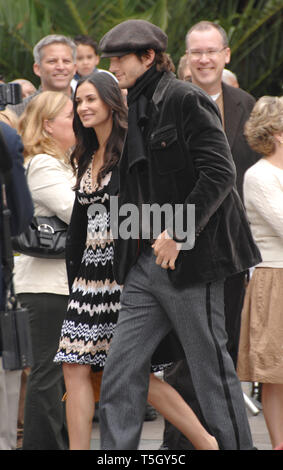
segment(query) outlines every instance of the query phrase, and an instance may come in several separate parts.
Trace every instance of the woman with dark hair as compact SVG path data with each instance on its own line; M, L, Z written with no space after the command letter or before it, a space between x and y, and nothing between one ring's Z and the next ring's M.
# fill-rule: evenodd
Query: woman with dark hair
M127 111L119 87L110 75L102 72L84 78L79 81L74 98L74 119L73 126L77 141L76 146L71 156L71 163L77 175L76 186L76 197L70 227L66 250L67 269L70 295L66 318L63 323L58 351L55 357L55 362L62 362L67 394L66 406L68 429L70 441L70 448L89 449L91 426L94 410L94 401L91 374L91 367L102 371L118 317L121 288L114 280L112 266L113 254L113 241L111 237L109 216L110 206L110 194L115 195L118 189L117 164L120 156L127 126ZM103 215L94 209L96 204L106 209Z
M74 98L74 127L77 143L71 158L72 164L77 173L76 198L72 215L66 252L68 277L71 292L66 317L63 323L59 347L54 362L62 362L67 394L66 407L70 449L86 450L90 448L90 442L95 403L103 369L118 318L122 286L118 285L114 279L112 266L114 254L114 247L110 224L110 197L119 193L117 165L122 149L127 127L127 112L121 92L117 84L109 75L102 72L82 79L78 84ZM174 389L151 374L148 401L185 434L192 441L196 448L216 450L218 447L215 439L202 426L192 411Z

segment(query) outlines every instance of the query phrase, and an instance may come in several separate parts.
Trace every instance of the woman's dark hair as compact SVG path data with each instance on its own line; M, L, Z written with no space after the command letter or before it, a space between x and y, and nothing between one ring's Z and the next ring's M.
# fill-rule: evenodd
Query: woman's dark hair
M110 74L103 72L96 72L79 80L74 97L74 117L73 126L77 141L75 148L71 156L71 164L74 170L77 174L77 181L74 189L78 189L83 175L87 169L91 161L94 152L98 149L99 145L94 128L87 128L83 126L77 112L76 91L85 82L91 83L96 89L100 97L105 104L109 106L112 111L113 125L112 130L107 143L104 158L104 163L99 172L97 179L99 185L101 180L115 165L118 161L120 157L127 127L127 109L122 94L116 81Z

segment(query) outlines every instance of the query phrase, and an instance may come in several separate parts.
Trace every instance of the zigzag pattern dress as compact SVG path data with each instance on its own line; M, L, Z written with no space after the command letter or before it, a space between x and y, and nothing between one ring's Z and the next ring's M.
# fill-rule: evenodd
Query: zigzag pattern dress
M77 191L78 202L86 208L88 222L87 229L86 244L78 274L73 283L68 305L67 314L62 326L61 336L57 353L54 359L55 362L62 362L91 365L94 370L99 370L103 368L117 321L120 308L120 296L122 288L114 280L112 267L114 252L113 241L110 230L110 200L107 191L112 173L108 173L102 181L99 188L92 188L91 165L82 179L79 191ZM103 205L106 210L98 213L95 209L95 204Z

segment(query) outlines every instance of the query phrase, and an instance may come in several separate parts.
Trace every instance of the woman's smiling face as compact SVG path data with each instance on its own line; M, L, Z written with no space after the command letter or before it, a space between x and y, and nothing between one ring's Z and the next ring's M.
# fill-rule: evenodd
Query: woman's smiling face
M101 99L97 90L93 84L89 82L84 82L77 88L76 95L76 100L77 112L80 119L84 127L88 127L97 128L98 126L105 125L112 117L111 108Z

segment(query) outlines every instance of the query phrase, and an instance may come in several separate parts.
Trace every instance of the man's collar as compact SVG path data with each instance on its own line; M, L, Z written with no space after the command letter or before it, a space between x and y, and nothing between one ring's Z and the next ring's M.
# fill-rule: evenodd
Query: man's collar
M172 72L165 72L159 82L153 95L152 100L154 104L154 105L158 106L158 105L163 99L167 89L173 78L174 80L175 76Z
M60 92L64 93L70 97L70 99L73 99L74 95L74 91L70 85L69 89L69 93L65 92L67 91L62 91ZM38 92L49 91L57 91L55 90L43 89L42 84L41 84L38 89Z

